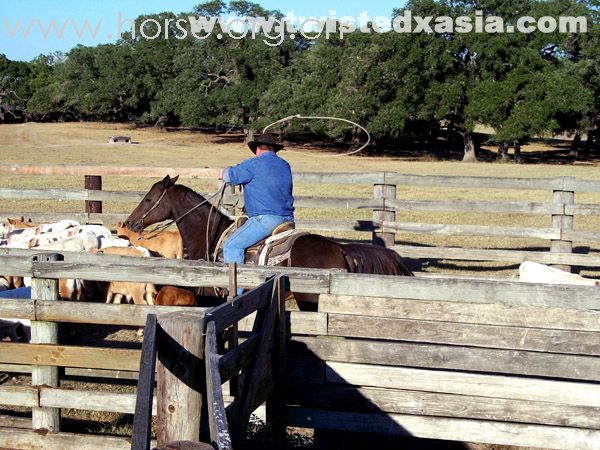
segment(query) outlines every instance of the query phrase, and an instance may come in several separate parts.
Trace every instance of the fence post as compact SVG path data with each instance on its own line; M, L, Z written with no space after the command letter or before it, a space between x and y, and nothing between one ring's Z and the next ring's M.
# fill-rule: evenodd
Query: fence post
M382 200L382 208L380 209L376 206L373 212L373 222L395 222L396 218L396 213L394 209L387 207L386 200L396 201L396 185L392 185L386 184L386 175L384 172L383 177L383 183L374 185L373 196L375 200ZM395 245L395 233L393 232L374 231L372 235L372 242L374 245L378 245L386 247L391 247Z
M575 179L572 177L563 177L556 179L557 183L553 189L552 220L552 227L556 229L560 229L560 239L556 240L551 240L551 252L566 253L572 253L573 244L572 241L563 239L563 232L573 230L574 218L571 208L567 215L567 207L574 206L574 191L568 187L570 181ZM570 272L572 267L565 265L555 265L556 268Z
M198 442L200 438L200 428L203 405L202 393L205 389L204 356L203 346L204 318L201 314L189 312L183 313L159 314L157 318L159 326L157 344L158 361L157 394L157 417L158 421L157 437L158 445L163 446L176 441L189 441Z
M60 409L56 408L38 407L32 407L32 429L45 429L51 432L58 432L60 429ZM31 321L31 342L37 344L58 344L58 324L54 322ZM31 282L31 296L33 300L59 300L59 295L58 280L34 277ZM59 386L59 367L32 365L32 386L46 386L55 388ZM64 256L60 254L41 254L32 256L32 262L41 262L62 261Z
M87 190L102 190L102 177L93 175L84 175L84 188ZM102 214L102 201L93 201L85 200L85 214ZM88 217L88 223L89 221L89 215Z

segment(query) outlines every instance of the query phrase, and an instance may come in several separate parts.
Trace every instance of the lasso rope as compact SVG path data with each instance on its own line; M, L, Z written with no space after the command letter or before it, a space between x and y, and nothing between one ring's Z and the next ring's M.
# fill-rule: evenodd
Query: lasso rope
M359 128L364 131L367 136L367 142L362 146L358 149L347 153L331 155L316 155L319 156L350 156L359 153L369 145L371 141L371 135L365 128L358 124L352 121L345 119L335 117L325 116L304 116L297 114L279 120L267 126L263 130L263 135L270 128L278 124L292 120L297 119L332 120L340 121L348 123L353 125Z

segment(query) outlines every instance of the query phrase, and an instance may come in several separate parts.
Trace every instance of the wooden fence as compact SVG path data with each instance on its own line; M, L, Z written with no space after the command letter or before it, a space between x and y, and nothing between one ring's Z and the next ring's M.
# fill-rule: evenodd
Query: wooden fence
M526 259L566 267L572 265L594 268L600 267L600 254L572 254L573 243L596 245L600 240L600 232L575 230L576 217L600 216L600 204L575 203L576 194L584 192L600 192L600 181L583 180L567 177L545 179L406 175L383 172L379 173L296 173L293 180L298 183L350 184L373 185L373 198L307 197L300 196L295 199L297 208L312 208L363 209L372 210L372 220L297 220L298 228L311 231L340 232L354 231L371 233L373 242L391 247L407 258L479 261L495 261L519 263ZM86 202L86 212L71 212L68 217L82 222L112 224L125 218L126 214L102 214L102 202L138 202L144 194L139 192L101 191L101 176L161 177L167 174L179 174L183 178L197 178L216 179L220 169L59 166L48 167L26 166L0 166L0 174L85 176L85 189L26 189L0 188L0 199L82 200ZM543 202L513 201L462 201L456 200L434 201L397 200L397 186L422 186L444 188L464 188L480 191L484 199L488 189L549 191L553 201ZM456 212L501 213L543 215L548 217L548 227L517 227L459 224L396 222L396 212ZM398 235L406 236L415 234L480 237L484 236L547 240L551 252L537 251L395 245ZM66 213L38 214L19 211L0 212L0 216L23 215L39 221L50 221L64 218ZM237 197L231 194L225 198L231 212Z
M356 439L352 432L371 432L453 440L564 449L593 449L600 440L600 290L593 287L533 284L469 279L377 276L278 267L276 272L289 278L292 291L321 294L318 313L293 312L288 317L291 335L288 343L287 382L284 392L288 425L344 432L338 439ZM228 268L207 263L182 261L134 260L106 255L64 254L64 261L33 261L23 257L25 251L4 250L0 260L5 273L48 278L66 277L122 280L180 285L229 285ZM92 369L137 371L140 351L95 348L93 355L80 348L42 344L0 344L0 355L3 363L45 366L87 367ZM0 316L34 319L41 322L86 322L144 324L147 313L157 308L121 305L99 305L37 300L0 302ZM89 406L101 395L65 392L49 386L0 389L0 403L47 408ZM72 436L48 433L45 437L11 429L9 437L24 446L41 438L55 449ZM258 286L274 268L241 267L238 272L240 286ZM110 401L98 401L97 405L133 412L133 396L110 394ZM94 437L94 448L125 448L123 438ZM251 315L240 323L240 330L250 330ZM6 428L0 428L0 447L7 442ZM36 351L34 360L29 349Z
M32 300L0 300L0 317L30 320L32 325L32 344L0 343L0 369L32 374L32 386L0 386L0 405L32 408L32 420L0 416L0 448L83 448L105 449L133 448L137 450L150 449L150 417L158 416L158 445L180 440L198 441L202 399L210 401L208 423L211 438L220 450L230 448L221 391L221 382L232 378L245 380L231 397L227 417L236 442L241 442L251 411L277 393L271 410L273 418L282 415L272 413L281 410L281 379L284 356L284 341L273 336L286 336L280 306L283 302L286 280L274 277L242 296L218 308L185 308L63 302L58 300L58 275L49 273L56 269L76 272L78 267L94 267L95 274L86 278L101 281L112 278L101 270L104 265L119 267L123 270L139 261L134 258L94 258L84 263L78 254L53 254L11 250L9 255L0 257L3 273L32 277ZM58 323L140 325L150 321L147 317L158 317L158 328L148 329L147 340L158 355L147 347L140 350L87 347L59 344L57 331ZM128 438L74 434L60 431L60 408L136 414L133 444ZM59 367L78 368L80 375L91 369L93 375L107 376L108 371L136 372L140 366L144 369L138 387L137 404L136 395L64 389L59 387ZM249 336L244 343L230 347L222 357L215 350L216 335L257 310L259 319L251 323ZM155 260L158 270L144 277L169 282L169 272L180 272L177 268L170 267L167 260ZM205 274L199 277L192 276L180 285L202 286L228 285ZM154 360L158 356L158 400L153 402L154 380ZM205 371L198 364L206 360L207 383L200 383L197 376ZM195 271L202 272L201 267L191 267ZM255 279L260 282L261 275L256 274ZM206 328L207 339L202 339ZM141 267L139 273L149 269Z

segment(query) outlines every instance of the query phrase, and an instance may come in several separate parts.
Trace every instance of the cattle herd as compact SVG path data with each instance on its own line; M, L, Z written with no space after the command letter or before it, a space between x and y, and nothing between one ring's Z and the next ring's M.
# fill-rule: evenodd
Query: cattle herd
M118 222L115 233L102 225L84 225L72 220L64 220L54 223L37 225L17 219L8 219L6 223L0 223L0 248L8 248L78 252L127 256L134 257L157 257L183 259L183 243L178 230L168 230L151 239L145 239L141 234L129 230ZM150 283L139 283L115 281L111 282L101 282L72 279L59 279L59 295L62 300L101 301L109 303L120 303L124 301L141 305L157 305L190 306L195 305L195 296L193 292L171 286L158 287ZM0 301L4 298L31 298L30 279L0 274ZM26 320L15 321L8 319L0 319L0 340L7 337L14 341L27 341L29 337L29 325Z

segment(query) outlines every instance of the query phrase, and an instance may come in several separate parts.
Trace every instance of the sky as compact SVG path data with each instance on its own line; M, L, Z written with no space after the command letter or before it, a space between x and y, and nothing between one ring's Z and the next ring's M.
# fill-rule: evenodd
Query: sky
M29 0L2 0L0 11L0 53L12 60L28 61L39 55L60 51L66 52L78 44L93 46L103 43L115 42L120 30L125 31L131 26L127 19L134 19L141 15L168 11L176 13L191 11L200 0ZM321 17L328 16L332 10L338 18L346 16L355 18L358 24L362 14L374 18L378 16L390 17L394 7L401 7L404 1L375 0L368 2L364 0L305 0L301 1L281 0L254 0L266 9L277 9L285 15L291 12L297 17ZM56 28L51 28L54 22ZM62 30L62 36L57 36Z

